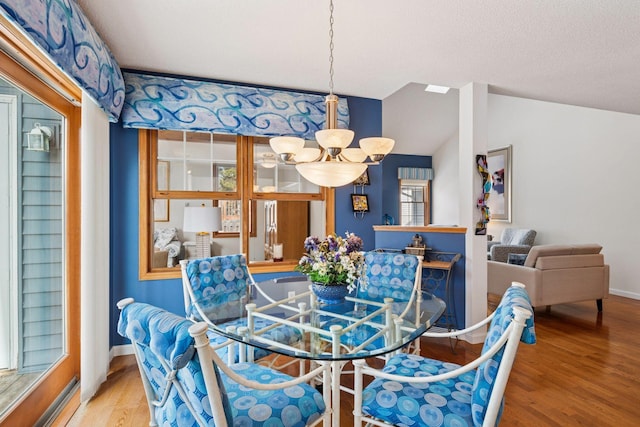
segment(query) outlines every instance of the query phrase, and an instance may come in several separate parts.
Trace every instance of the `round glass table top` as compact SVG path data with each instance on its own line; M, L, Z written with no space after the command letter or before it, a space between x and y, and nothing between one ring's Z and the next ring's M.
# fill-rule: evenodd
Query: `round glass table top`
M249 287L249 294L244 301L225 301L209 311L206 307L196 307L202 316L206 315L211 330L225 337L265 351L304 359L321 360L341 360L358 359L382 355L400 349L418 338L435 323L445 310L445 303L440 299L424 291L413 292L408 301L382 296L378 300L362 299L354 292L339 303L327 304L319 301L310 289L311 283L301 276L263 281Z

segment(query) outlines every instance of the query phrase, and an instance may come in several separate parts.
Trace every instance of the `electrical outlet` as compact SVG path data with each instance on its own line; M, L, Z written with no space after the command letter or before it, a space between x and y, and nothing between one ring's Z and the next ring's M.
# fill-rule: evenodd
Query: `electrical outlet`
M295 291L289 291L288 294L288 298L296 297L294 296L296 295ZM294 304L296 302L292 301L290 303Z

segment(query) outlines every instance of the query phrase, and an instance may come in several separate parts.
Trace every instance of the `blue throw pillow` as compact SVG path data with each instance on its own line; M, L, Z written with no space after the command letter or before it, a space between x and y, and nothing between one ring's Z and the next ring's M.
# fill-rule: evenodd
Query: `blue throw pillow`
M527 254L519 254L509 253L508 256L507 262L510 264L520 265L524 265L527 257Z

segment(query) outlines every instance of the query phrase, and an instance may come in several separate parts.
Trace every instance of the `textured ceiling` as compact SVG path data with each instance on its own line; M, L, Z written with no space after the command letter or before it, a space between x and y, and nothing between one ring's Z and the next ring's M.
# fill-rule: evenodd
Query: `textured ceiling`
M441 0L334 0L335 36L335 93L383 100L411 83L445 85L458 88L469 82L487 83L491 93L495 93L640 115L640 0ZM122 67L263 85L328 92L328 1L273 0L267 1L231 0L79 0L80 5L110 48Z

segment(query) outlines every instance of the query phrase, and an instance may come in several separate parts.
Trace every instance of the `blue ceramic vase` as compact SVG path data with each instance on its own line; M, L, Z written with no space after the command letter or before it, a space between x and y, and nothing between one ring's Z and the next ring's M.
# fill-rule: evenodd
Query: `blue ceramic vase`
M312 282L312 290L320 302L326 304L337 304L343 302L345 297L349 294L348 286L346 283L326 285L326 284L316 282Z

